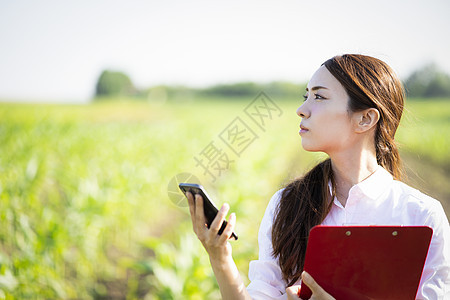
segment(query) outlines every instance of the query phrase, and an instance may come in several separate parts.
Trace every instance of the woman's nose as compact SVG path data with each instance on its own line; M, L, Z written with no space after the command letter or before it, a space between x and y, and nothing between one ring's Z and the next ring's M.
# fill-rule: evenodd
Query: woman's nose
M307 118L309 117L309 113L307 113L308 109L307 111L305 104L306 104L306 102L304 103L299 107L298 108L296 112L299 117L303 118Z

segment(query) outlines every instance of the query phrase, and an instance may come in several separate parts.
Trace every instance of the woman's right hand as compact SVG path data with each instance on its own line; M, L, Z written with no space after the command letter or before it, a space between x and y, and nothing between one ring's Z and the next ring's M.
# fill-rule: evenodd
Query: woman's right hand
M187 191L186 196L188 200L190 213L194 231L208 253L211 261L224 261L232 256L232 249L228 240L231 236L235 226L236 218L234 213L231 214L229 218L228 223L221 235L217 235L221 226L229 210L229 205L225 204L221 207L213 222L211 224L210 228L207 227L203 206L203 198L197 194L195 196L195 202L193 194Z

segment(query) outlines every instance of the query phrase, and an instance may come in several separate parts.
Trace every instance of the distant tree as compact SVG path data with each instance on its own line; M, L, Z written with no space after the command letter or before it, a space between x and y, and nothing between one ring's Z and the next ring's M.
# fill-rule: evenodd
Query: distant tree
M275 81L269 83L262 86L262 89L267 92L270 96L275 97L282 98L303 99L302 97L305 93L306 84L304 84L282 81Z
M220 84L209 87L201 90L200 93L207 96L231 97L235 97L252 96L256 95L260 90L260 87L256 83L250 82L239 82L241 83L227 84Z
M289 82L277 81L268 83L242 82L231 84L220 84L202 89L198 89L197 91L200 95L224 97L253 97L257 95L262 91L268 93L271 97L287 98L285 97L294 98L300 98L304 92L304 85Z
M140 90L139 94L141 98L146 99L150 102L161 102L163 99L168 100L177 99L177 100L189 98L193 96L196 92L196 89L181 85L157 85L146 89Z
M435 97L450 97L450 76L440 70L436 64L429 64L414 72L406 79L405 84L407 95L411 97L422 97L426 98Z
M113 96L131 96L135 94L136 90L132 82L129 77L125 74L121 72L116 71L104 70L99 77L96 86L96 97Z

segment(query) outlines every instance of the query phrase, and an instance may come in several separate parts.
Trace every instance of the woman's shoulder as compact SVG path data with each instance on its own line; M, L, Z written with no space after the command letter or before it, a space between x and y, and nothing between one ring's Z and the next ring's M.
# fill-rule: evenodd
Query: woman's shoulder
M434 214L440 214L444 213L443 208L441 202L434 198L426 194L415 188L410 186L405 183L400 181L394 180L393 185L394 185L394 189L393 193L398 195L398 201L404 204L410 209L414 209L418 213L429 215Z
M269 202L269 205L273 205L279 203L279 202L281 199L283 192L285 189L286 188L282 188L278 190L272 195L272 196Z
M402 181L395 180L393 181L394 189L394 193L398 194L399 198L408 201L416 202L424 205L433 204L439 203L440 202L436 199L426 194L415 188L410 186Z
M269 201L267 206L266 209L266 214L269 214L273 216L274 213L281 199L284 188L281 188L274 193Z

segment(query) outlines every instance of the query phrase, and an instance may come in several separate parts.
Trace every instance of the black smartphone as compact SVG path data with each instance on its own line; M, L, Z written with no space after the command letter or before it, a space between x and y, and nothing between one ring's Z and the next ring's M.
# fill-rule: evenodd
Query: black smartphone
M183 193L189 192L195 197L196 193L203 197L203 202L204 212L207 222L207 227L210 228L210 226L218 212L217 208L210 199L205 190L202 186L198 184L186 183L179 183L179 187ZM225 219L218 233L220 236L227 225L227 221ZM238 237L233 231L232 236L237 241Z

